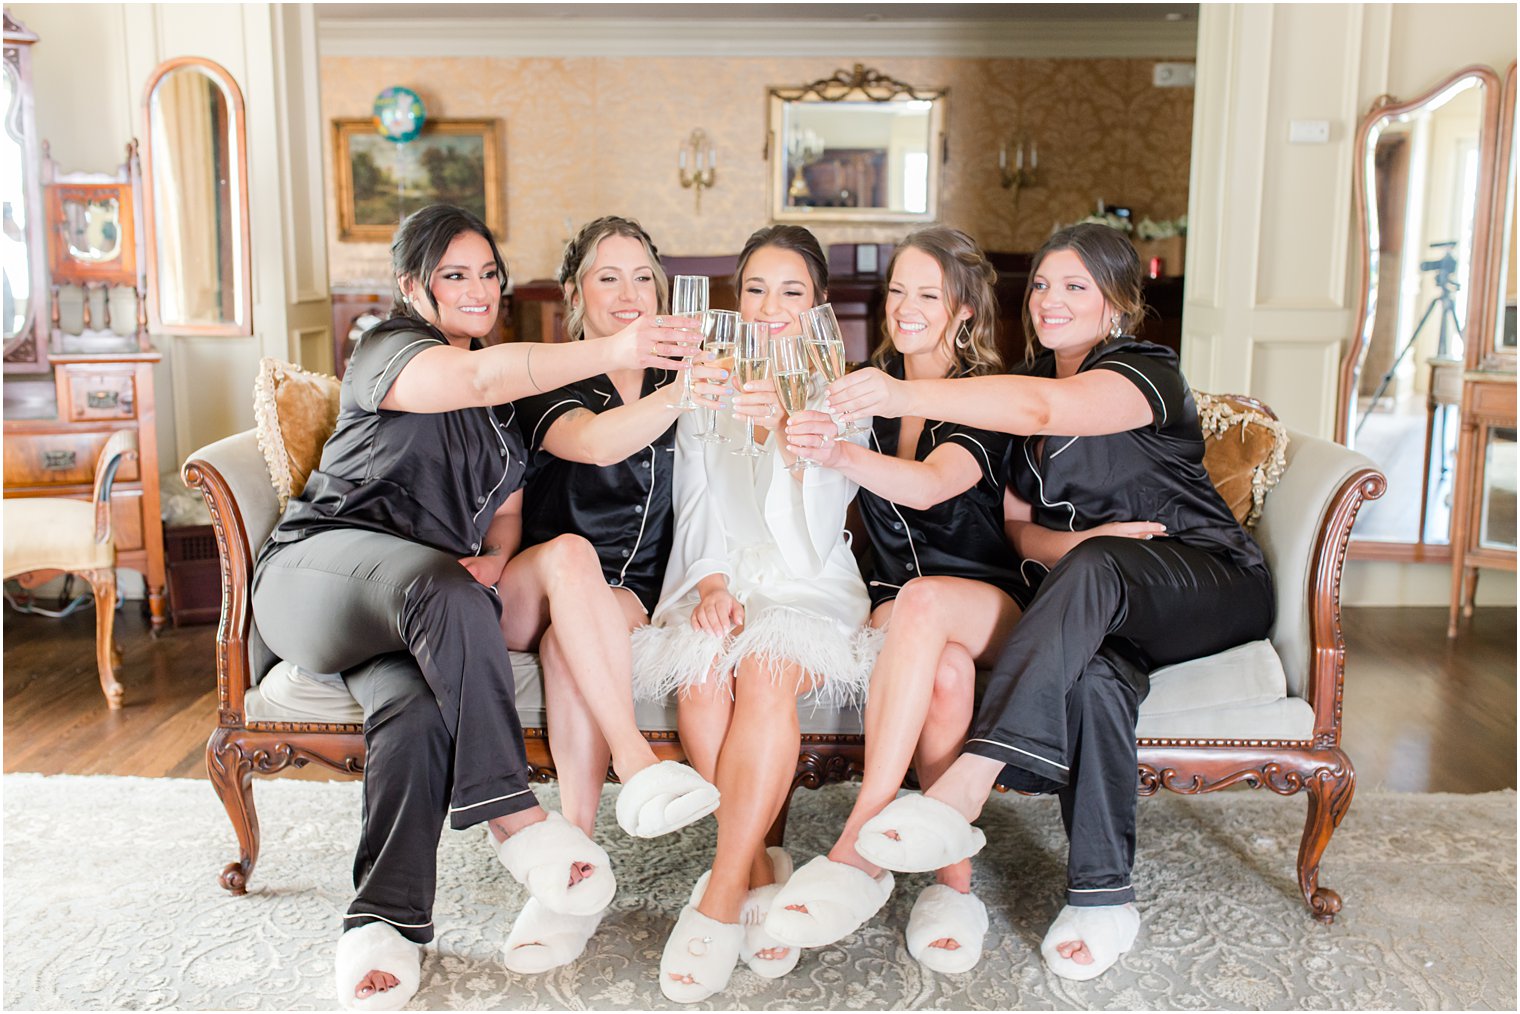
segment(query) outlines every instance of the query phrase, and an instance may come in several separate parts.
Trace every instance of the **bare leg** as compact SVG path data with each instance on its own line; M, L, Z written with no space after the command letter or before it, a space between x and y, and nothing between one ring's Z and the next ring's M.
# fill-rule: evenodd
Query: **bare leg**
M503 629L509 648L524 650L536 644L551 623L576 632L576 637L558 639L558 655L565 673L573 680L610 752L613 769L622 781L658 760L635 724L631 686L631 652L626 615L614 590L607 585L592 545L580 536L562 536L519 553L508 564L498 584L503 603Z
M678 733L683 750L695 770L705 779L716 784L719 755L729 731L735 707L732 677L711 675L706 683L689 687L677 697Z

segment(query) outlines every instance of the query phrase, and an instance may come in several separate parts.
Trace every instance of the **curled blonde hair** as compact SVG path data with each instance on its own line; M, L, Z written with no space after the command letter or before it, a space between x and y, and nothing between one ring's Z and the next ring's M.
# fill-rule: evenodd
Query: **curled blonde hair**
M565 293L565 332L570 341L583 338L585 312L584 299L577 301L572 298L573 292L582 291L582 282L595 260L595 253L603 239L616 235L638 240L648 254L655 282L657 298L656 312L666 312L669 299L669 284L655 245L647 232L634 220L618 216L604 216L585 224L567 246L556 278Z
M962 307L971 309L971 316L954 332L946 335L952 362L950 376L974 376L1003 372L1003 360L995 341L997 306L995 291L996 272L976 242L963 231L943 226L933 226L913 232L897 246L888 265L887 276L890 280L897 261L904 250L916 249L932 257L939 266L944 277L945 305L953 327ZM872 356L872 364L882 367L895 349L891 339L890 320L883 319L882 338Z

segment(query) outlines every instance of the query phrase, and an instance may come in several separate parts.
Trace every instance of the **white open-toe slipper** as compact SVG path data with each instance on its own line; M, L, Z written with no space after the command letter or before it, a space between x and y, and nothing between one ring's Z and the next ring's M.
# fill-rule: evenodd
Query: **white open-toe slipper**
M628 834L638 837L656 837L682 828L713 812L719 806L719 790L688 765L669 760L658 762L635 773L621 788L616 799L615 812L619 826Z
M776 878L775 883L750 890L741 909L740 922L745 927L741 956L747 965L757 974L766 978L780 978L796 967L801 955L801 948L778 940L766 932L764 924L775 898L793 873L793 863L788 853L780 847L768 847L766 851L771 860ZM779 958L760 957L759 951L786 948L787 954Z
M875 878L855 867L818 856L793 873L772 902L763 927L768 935L785 944L801 947L819 947L834 943L852 933L877 913L889 897L894 885L892 873L885 870ZM805 906L806 912L794 911L790 906Z
M616 883L608 854L580 829L557 812L550 812L546 820L527 826L496 846L499 858L514 878L551 911L582 916L598 913L607 907L615 894ZM591 875L571 886L569 880L571 863L586 863L595 867Z
M403 1009L415 994L420 982L421 946L403 937L389 923L374 921L344 932L339 938L336 950L335 979L339 1003L345 1009L368 1011L391 1011ZM362 998L354 996L360 981L373 971L387 972L398 980L398 986Z
M986 845L985 835L949 805L921 794L909 794L896 799L863 825L855 844L858 854L873 865L900 872L926 872L938 870L975 855Z
M503 949L503 963L509 970L523 974L537 974L571 963L580 957L602 920L604 911L582 916L554 912L541 904L537 898L530 897L514 922Z
M912 909L905 933L909 953L925 967L936 972L954 974L968 971L976 965L982 955L984 938L990 923L984 903L971 892L963 893L943 884L936 883L925 888L919 895ZM959 944L956 948L934 947L934 941L949 939Z
M1115 964L1120 956L1130 950L1138 934L1140 923L1138 911L1133 903L1113 906L1081 907L1068 905L1063 907L1041 944L1041 954L1050 970L1062 978L1081 981L1093 979ZM1062 957L1057 949L1060 943L1082 941L1094 960L1088 964L1081 964L1069 958Z
M661 990L666 998L679 1003L695 1003L727 988L740 953L743 939L743 927L739 924L720 923L697 911L694 905L687 905L682 911L668 938L662 954L659 973Z

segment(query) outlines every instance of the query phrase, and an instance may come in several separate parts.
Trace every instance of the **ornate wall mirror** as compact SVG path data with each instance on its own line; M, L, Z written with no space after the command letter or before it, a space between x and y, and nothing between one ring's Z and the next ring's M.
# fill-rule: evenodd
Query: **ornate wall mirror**
M3 269L3 329L4 371L9 372L43 372L47 371L45 244L37 140L35 131L30 69L31 47L38 39L6 11L4 18L4 51L0 74L0 108L3 112L3 128L0 132L0 197L3 201L3 228L0 232L0 265Z
M1516 318L1517 302L1517 275L1515 251L1517 232L1516 207L1517 114L1516 109L1516 65L1512 62L1506 74L1499 127L1497 187L1494 198L1495 206L1499 211L1496 252L1491 274L1492 314L1490 340L1479 361L1480 367L1515 371L1517 354Z
M1362 254L1362 295L1359 318L1342 365L1336 439L1372 457L1389 477L1389 494L1365 507L1357 522L1358 557L1413 560L1445 558L1451 530L1451 504L1463 374L1486 327L1487 303L1483 300L1492 216L1499 81L1489 68L1475 67L1461 70L1413 101L1400 102L1387 95L1375 101L1358 130L1354 191Z
M766 151L770 161L772 220L780 222L932 222L937 216L941 165L944 158L946 89L918 88L857 64L851 70L798 87L769 88L770 122Z
M252 334L245 106L238 85L224 68L206 59L189 57L167 61L154 72L146 86L145 107L148 139L145 162L148 195L149 301L154 331L167 334L242 335Z

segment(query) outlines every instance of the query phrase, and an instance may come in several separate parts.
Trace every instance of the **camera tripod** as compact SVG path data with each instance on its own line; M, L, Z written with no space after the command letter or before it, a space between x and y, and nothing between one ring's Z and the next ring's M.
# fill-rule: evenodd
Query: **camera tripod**
M1438 260L1421 262L1421 270L1436 272L1437 293L1426 308L1414 330L1382 377L1354 431L1357 435L1392 382L1399 366L1415 345L1422 330L1434 313L1439 317L1439 331L1437 343L1437 356L1444 357L1448 355L1451 332L1459 339L1464 337L1464 329L1457 316L1453 294L1461 288L1453 277L1457 264L1449 249ZM1437 247L1454 247L1454 243L1431 244Z

